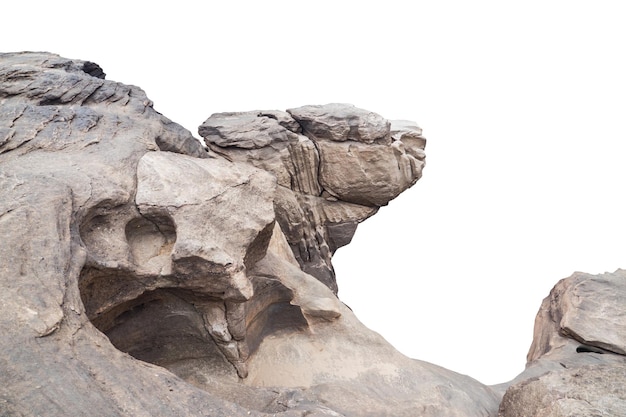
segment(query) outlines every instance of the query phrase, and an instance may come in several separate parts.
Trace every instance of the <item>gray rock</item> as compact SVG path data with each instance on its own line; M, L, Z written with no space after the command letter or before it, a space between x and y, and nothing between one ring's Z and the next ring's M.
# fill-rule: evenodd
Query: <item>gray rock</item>
M469 377L402 356L381 337L363 326L333 292L331 253L349 241L358 223L375 213L377 207L342 200L323 189L316 173L324 163L313 140L303 135L286 112L247 113L214 131L232 132L208 144L219 152L207 152L186 130L157 113L141 89L106 80L98 65L42 53L0 54L0 235L4 237L0 250L0 350L0 415L59 417L97 412L101 416L250 416L495 416L499 399L492 390ZM383 147L393 154L405 137L379 141L364 121L355 146ZM260 118L262 133L230 137L250 121L256 130ZM396 194L401 184L386 194Z
M125 126L134 123L133 117L140 118L145 127L150 129L151 139L160 149L183 153L202 158L208 156L200 143L186 130L155 111L152 102L140 88L102 79L104 75L97 65L89 62L65 59L55 55L43 53L17 53L13 54L0 54L3 65L0 69L0 97L11 99L2 104L0 139L0 153L20 148L19 153L25 153L37 149L59 150L71 145L75 148L84 147L103 140L106 135L123 135ZM112 105L124 110L120 112L110 111L107 107ZM81 133L74 135L74 129ZM112 117L102 117L106 114Z
M293 132L299 130L290 124L294 123L299 126L287 113L275 111L254 111L246 112L217 113L211 116L200 126L199 131L211 149L232 161L245 162L267 171L275 176L279 185L290 188L294 188L297 192L314 195L319 195L322 191L317 180L317 172L319 168L319 156L312 141L305 137ZM284 121L288 116L290 120Z

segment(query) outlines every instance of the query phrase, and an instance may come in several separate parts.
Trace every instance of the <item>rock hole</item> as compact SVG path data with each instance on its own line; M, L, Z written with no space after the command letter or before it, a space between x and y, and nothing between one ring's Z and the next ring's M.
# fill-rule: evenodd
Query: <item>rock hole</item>
M581 345L576 348L576 352L579 353L593 353L604 354L605 352L603 349L596 347L588 345Z
M84 61L82 68L82 71L91 76L94 77L101 79L105 79L106 74L104 72L101 67L97 64L93 62L88 61Z
M140 360L164 367L184 379L203 377L208 378L220 377L237 381L232 365L227 361L205 329L202 316L182 292L175 289L159 289L147 292L110 313L111 317L98 322L107 326L99 329L105 333L116 348Z
M202 314L194 303L198 297L211 297L175 287L176 283L171 282L171 255L177 236L175 223L167 213L152 213L142 216L132 207L119 207L115 209L99 210L88 216L81 226L81 236L89 254L89 262L84 266L79 278L79 290L88 317L94 326L109 338L113 346L137 359L167 368L184 379L208 379L216 377L238 381L237 375L206 330Z

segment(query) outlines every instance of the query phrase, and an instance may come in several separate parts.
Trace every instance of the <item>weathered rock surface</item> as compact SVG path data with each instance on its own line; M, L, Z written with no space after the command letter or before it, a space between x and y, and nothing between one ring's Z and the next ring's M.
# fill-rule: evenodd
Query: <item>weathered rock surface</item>
M213 115L200 129L212 151L205 150L190 133L155 111L141 89L106 80L98 65L43 53L0 54L0 234L4 239L0 251L0 350L0 416L59 416L92 414L94 409L102 416L440 416L495 416L500 399L491 389L466 376L402 356L381 337L364 327L337 298L331 258L337 248L349 242L357 225L418 179L424 162L422 131L412 123L392 124L377 115L345 105ZM328 155L334 144L346 146L342 154Z
M401 355L381 337L363 326L339 299L331 261L336 249L349 243L358 225L420 178L425 158L422 131L413 121L388 121L377 114L342 103L293 109L214 114L198 129L208 145L207 150L186 130L155 111L142 89L106 80L104 72L97 64L41 53L0 54L0 280L0 416L67 416L97 412L103 416L279 416L283 417L380 416L626 416L626 271L596 275L578 273L557 283L538 313L526 370L511 382L489 388L466 376Z
M306 106L282 112L276 111L258 111L213 114L200 126L199 132L211 149L233 161L246 162L271 173L277 178L278 186L274 201L277 219L302 269L315 277L336 292L337 288L331 259L336 249L350 242L358 224L416 182L421 176L424 160L425 139L421 135L421 129L414 123L405 121L391 122L374 113L345 104L330 104L322 106Z
M534 340L527 357L528 361L526 370L508 384L503 384L499 389L507 389L500 407L500 417L536 416L626 416L626 358L624 351L626 336L626 271L618 270L614 272L597 275L578 273L558 282L549 295L543 302L535 322Z

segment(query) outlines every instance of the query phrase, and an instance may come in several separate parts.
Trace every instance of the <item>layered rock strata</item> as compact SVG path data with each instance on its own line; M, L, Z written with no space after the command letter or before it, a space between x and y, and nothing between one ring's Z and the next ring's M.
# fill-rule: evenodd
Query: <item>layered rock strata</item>
M377 210L415 183L421 176L424 160L425 139L421 135L421 129L413 123L403 121L391 122L374 113L343 104L331 104L322 106L306 106L285 111L257 111L213 114L200 126L199 132L212 150L232 161L245 162L270 173L276 177L278 188L273 196L277 219L302 270L318 279L336 293L337 286L331 260L336 249L349 243L359 223L374 214Z
M415 416L484 416L496 414L498 399L491 389L468 377L402 356L378 335L365 328L337 298L331 258L337 248L349 242L356 226L420 177L424 159L422 131L410 122L390 123L378 115L346 105L309 106L287 112L267 111L213 115L200 129L211 149L206 149L187 131L158 113L141 89L106 80L98 65L43 53L0 54L0 232L5 242L0 248L1 270L0 415L51 416L82 415L93 409L103 416Z

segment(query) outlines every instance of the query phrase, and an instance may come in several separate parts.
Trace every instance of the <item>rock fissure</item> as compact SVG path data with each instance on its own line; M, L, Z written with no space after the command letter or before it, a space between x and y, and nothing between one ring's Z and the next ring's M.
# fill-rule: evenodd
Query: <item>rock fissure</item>
M321 177L321 164L318 163L316 167L317 168L315 174L314 172L314 177L319 185L319 193L316 195L321 197L325 190L328 193L321 184L322 184ZM313 144L317 158L318 162L321 158L320 157L320 150L318 145L315 140L311 140L312 145Z
M26 105L22 105L18 111L18 112L13 118L11 121L11 122L8 127L10 129L14 129L15 125L15 123L19 118L23 116L27 108L27 106Z
M94 98L99 94L101 93L101 89L104 84L104 82L102 82L94 88L82 99L80 103L78 103L79 105L84 106L88 105L93 102L95 104L97 104L97 102Z

